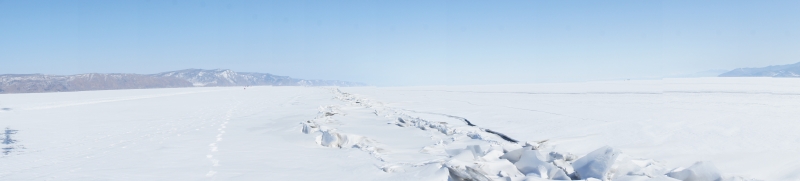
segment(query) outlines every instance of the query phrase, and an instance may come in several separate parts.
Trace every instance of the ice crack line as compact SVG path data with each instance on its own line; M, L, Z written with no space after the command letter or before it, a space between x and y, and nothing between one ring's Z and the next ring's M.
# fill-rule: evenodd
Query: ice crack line
M412 112L413 111L385 107L379 102L375 102L365 99L360 99L349 94L339 92L334 89L338 99L348 103L353 106L373 109L375 116L388 118L396 121L392 124L402 127L416 128L423 131L431 130L436 132L431 132L433 139L442 139L437 144L424 147L418 152L422 153L445 156L441 158L427 161L423 163L416 164L412 163L387 163L380 167L383 171L388 172L400 171L404 168L415 167L432 164L443 164L448 160L446 156L449 154L445 149L450 143L456 142L460 143L469 140L480 140L485 148L489 148L495 150L501 149L502 145L509 144L516 144L516 140L512 139L504 134L489 130L488 132L483 129L478 127L470 122L466 119L461 117L437 113L427 113L445 116L465 122L467 126L448 125L448 122L439 122L431 121L408 115L402 111ZM316 132L322 133L315 140L320 146L339 148L358 148L369 153L381 161L385 162L383 158L384 153L382 148L374 146L374 140L362 136L339 132L335 128L327 127L341 124L332 117L340 113L337 106L325 106L320 108L317 118L302 123L303 127L302 132L308 134ZM496 135L509 142L496 141L492 134Z
M505 134L495 131L488 129L481 128L471 122L467 119L463 117L446 114L441 113L427 112L411 110L407 109L397 108L397 109L405 111L413 112L417 113L430 114L444 116L455 119L460 120L466 123L468 126L477 127L481 130L488 133L494 134L506 141L514 143L518 143L518 141L517 140L510 137ZM358 101L354 101L359 104L366 101L360 100ZM400 121L402 122L402 118Z
M687 168L668 169L661 163L651 159L635 158L625 154L620 150L605 146L582 156L574 155L568 152L557 151L546 141L520 142L504 134L491 130L478 127L464 118L445 114L422 112L386 107L383 103L342 92L337 89L331 89L337 99L349 103L342 106L372 109L375 116L388 118L395 121L388 124L403 127L417 128L424 131L432 130L431 139L444 138L434 145L426 146L419 152L445 156L418 164L398 163L389 163L382 159L382 152L372 145L372 140L356 135L338 133L335 129L325 127L341 125L332 116L339 114L335 106L321 108L318 118L303 123L303 133L322 132L317 138L317 143L323 146L341 148L359 148L372 154L385 163L380 169L386 172L403 172L407 169L416 169L423 165L438 165L440 170L444 169L449 174L446 179L451 180L600 180L608 181L613 180L694 180L699 177L705 180L731 181L754 180L737 176L723 175L709 162L698 162ZM449 125L445 122L435 122L408 115L403 111L440 115L464 121L467 126ZM498 137L506 141L496 141ZM391 151L385 155L392 155Z
M461 128L457 130L448 125L441 123L428 121L423 119L412 117L401 112L404 111L427 114L439 115L463 121L467 126L479 128L479 132L494 134L504 140L513 143L518 143L518 141L505 134L492 130L481 128L463 117L441 113L427 112L406 109L398 108L391 108L383 106L383 103L375 102L371 100L359 98L349 93L342 92L338 89L331 90L336 94L338 99L349 102L369 108L375 108L375 114L378 115L380 111L376 108L381 108L385 110L381 112L392 112L391 114L397 116L401 126L407 124L402 117L404 117L421 129L425 130L425 127L439 129L443 134L450 135L456 132L463 132ZM474 131L470 132L464 132L464 133L473 137L480 137L480 134ZM489 142L494 140L485 140Z

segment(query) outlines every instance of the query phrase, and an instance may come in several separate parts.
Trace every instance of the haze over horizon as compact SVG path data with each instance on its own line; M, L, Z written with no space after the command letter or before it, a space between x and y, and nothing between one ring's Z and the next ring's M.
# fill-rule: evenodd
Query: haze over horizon
M353 81L382 86L415 85L500 84L654 78L713 70L788 64L800 62L800 22L793 19L800 16L800 1L755 2L751 1L622 1L612 2L576 1L516 1L503 3L451 1L384 1L378 2L332 1L191 1L0 1L0 74L39 73L52 74L105 73L132 73L147 74L192 68L209 69L229 69L239 72L260 72L297 78Z

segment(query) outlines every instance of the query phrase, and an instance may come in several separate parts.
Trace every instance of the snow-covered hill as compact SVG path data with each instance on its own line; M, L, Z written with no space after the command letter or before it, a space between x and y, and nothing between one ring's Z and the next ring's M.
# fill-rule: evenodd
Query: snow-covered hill
M188 69L147 75L137 74L107 74L95 73L72 75L15 74L0 75L0 93L23 93L46 92L61 92L95 90L132 89L159 88L192 87L243 86L257 86L261 85L284 86L362 86L366 84L332 80L309 80L297 79L285 76L279 76L263 73L238 73L231 70L218 69L214 70Z
M184 80L175 78L163 77L157 77L149 75L131 74L110 74L88 73L90 74L66 75L47 75L39 74L11 75L0 75L0 93L24 93L47 92L62 92L75 91L98 90L125 89L165 88L184 87L192 86L192 84Z
M181 79L189 81L195 86L237 86L260 85L289 86L364 86L365 84L352 82L329 80L309 80L297 79L286 76L280 76L264 73L235 72L231 70L223 69L208 70L198 69L188 69L184 70L174 71L156 74L154 75L161 77L169 77Z
M741 68L735 69L725 73L718 75L721 77L800 77L800 62L795 64L783 65L775 65L766 67L758 68Z

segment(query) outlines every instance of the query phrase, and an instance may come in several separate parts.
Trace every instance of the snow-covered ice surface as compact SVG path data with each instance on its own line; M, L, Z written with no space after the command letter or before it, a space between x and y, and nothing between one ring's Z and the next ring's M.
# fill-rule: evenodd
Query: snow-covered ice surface
M10 154L0 157L0 180L324 180L328 179L343 180L375 179L386 175L374 167L375 160L367 154L356 150L333 150L321 147L300 132L300 122L316 116L318 107L335 103L329 90L317 88L297 87L250 87L246 90L236 88L196 88L96 91L80 92L0 95L0 107L12 109L0 113L0 125L19 131L12 138L25 148L14 149Z
M611 180L800 180L800 123L800 79L748 78L698 78L658 80L516 85L412 87L381 88L259 87L187 88L0 95L0 123L3 152L0 156L0 180L533 180L556 179Z
M382 101L388 106L416 112L455 115L469 119L475 125L500 132L520 141L543 141L554 150L582 156L605 146L617 149L627 157L638 159L652 159L670 170L679 167L689 167L700 161L712 163L723 175L766 180L800 180L800 120L800 79L758 78L694 78L657 80L518 85L417 87L381 88L342 88L343 91Z

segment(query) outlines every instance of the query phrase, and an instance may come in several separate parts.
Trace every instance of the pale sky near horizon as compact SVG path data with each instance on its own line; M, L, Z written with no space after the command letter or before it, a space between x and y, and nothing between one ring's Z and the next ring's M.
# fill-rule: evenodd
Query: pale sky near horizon
M169 1L151 0L129 1L22 1L0 0L0 74L40 73L49 74L106 73L153 73L190 68L216 69L224 68L242 72L263 72L300 78L356 81L377 85L440 85L525 83L655 78L710 70L800 63L800 1L458 1Z

